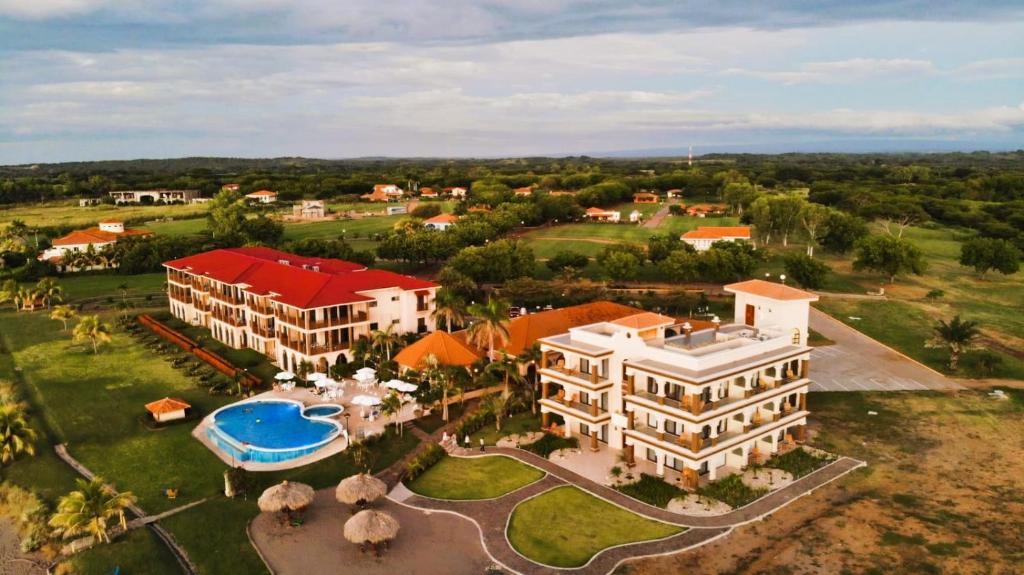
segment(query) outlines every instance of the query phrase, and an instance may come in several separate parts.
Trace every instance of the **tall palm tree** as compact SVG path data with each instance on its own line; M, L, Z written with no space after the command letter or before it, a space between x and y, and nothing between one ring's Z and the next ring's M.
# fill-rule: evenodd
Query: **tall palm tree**
M5 303L11 303L14 307L16 312L19 308L19 288L17 282L13 279L7 279L0 287L0 304Z
M539 365L542 354L539 344L535 343L531 346L522 351L518 357L519 361L525 366L533 366L532 377L530 382L531 390L530 397L531 411L535 416L537 412L537 396L540 390L539 375Z
M69 321L78 315L77 311L72 307L68 305L58 305L53 308L50 314L50 319L60 321L63 323L63 331L67 331Z
M521 362L515 357L503 353L501 359L493 362L486 367L485 371L503 379L504 387L503 394L511 394L513 385L518 389L522 387L526 383L526 379L521 375L520 370Z
M509 306L504 300L489 298L486 304L473 304L468 309L469 314L475 317L476 321L469 328L469 338L472 343L478 346L487 346L489 359L493 360L496 345L504 345L510 335L509 327L510 323L508 312Z
M958 362L961 354L972 347L973 342L980 333L977 322L962 319L957 315L950 321L939 320L939 324L934 327L935 336L926 344L930 347L949 348L949 369L955 371L958 367Z
M36 285L36 290L45 307L49 309L51 302L63 302L64 289L58 285L56 279L51 277L44 277Z
M514 401L513 396L506 393L495 393L485 396L481 401L481 407L485 412L494 415L496 431L501 431L501 427L505 417L511 405Z
M28 423L23 411L15 404L0 405L0 463L5 465L15 460L21 454L35 455L34 444L36 438L36 432Z
M435 299L435 308L431 315L435 322L439 324L443 321L446 327L447 332L451 334L453 324L457 323L461 324L465 321L466 315L466 305L464 300L455 293L445 288L441 288L437 293Z
M401 395L394 390L383 398L381 404L381 410L384 415L394 416L394 423L399 436L403 434L404 427L398 423L402 408L406 403Z
M35 311L36 303L40 298L40 294L36 287L19 287L17 291L17 298L20 303L19 304L21 310Z
M83 316L73 330L73 337L75 342L79 341L90 340L94 349L94 353L98 354L98 347L100 343L105 343L111 341L111 328L109 324L101 321L98 315Z
M115 521L123 528L127 527L125 510L135 501L135 497L129 492L118 493L112 488L104 484L103 480L97 477L91 480L76 479L77 489L60 498L56 512L49 521L49 525L55 529L55 533L66 539L84 533L94 536L101 543L110 541L109 533L111 521Z
M131 288L131 286L126 283L122 283L117 286L117 288L120 292L122 297L122 301L127 301L127 297L128 293Z
M370 335L371 341L371 348L375 350L379 353L384 351L386 360L390 362L391 356L391 350L397 339L394 329L394 324L390 324L383 329L374 330Z

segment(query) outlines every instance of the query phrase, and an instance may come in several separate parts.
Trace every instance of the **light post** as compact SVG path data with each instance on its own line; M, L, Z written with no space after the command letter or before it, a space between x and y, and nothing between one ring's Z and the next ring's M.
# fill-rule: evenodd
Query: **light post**
M345 429L346 433L350 434L350 430L349 421L351 414L350 413L346 413L344 414L345 424Z
M781 273L779 277L782 284L785 284L786 279L786 275Z

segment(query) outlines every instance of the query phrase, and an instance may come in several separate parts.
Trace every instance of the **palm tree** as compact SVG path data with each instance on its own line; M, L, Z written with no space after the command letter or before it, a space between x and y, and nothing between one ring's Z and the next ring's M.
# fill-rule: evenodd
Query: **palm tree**
M36 302L40 299L40 294L36 287L19 287L17 291L17 298L20 303L20 309L34 311L36 306Z
M465 320L466 316L466 306L464 300L455 293L445 288L441 288L437 293L435 299L435 308L431 315L432 319L439 324L443 321L446 327L448 333L452 333L452 327L454 323L462 324Z
M381 410L383 414L393 416L395 425L399 436L403 434L404 427L398 423L402 408L405 404L403 398L398 392L394 390L382 399L381 406Z
M537 412L537 396L540 388L538 372L539 364L542 354L539 344L536 343L522 351L518 357L519 361L528 368L531 364L534 367L533 372L530 395L531 411L535 416Z
M373 454L369 448L362 442L354 442L345 450L351 453L350 454L357 469L367 472L369 472L372 467L373 461Z
M474 304L469 307L468 312L477 319L469 328L469 338L471 343L478 346L487 346L489 359L494 360L494 352L497 341L503 346L510 336L509 328L510 322L508 314L508 303L499 299L489 298L486 304Z
M496 431L500 432L503 420L513 402L512 395L505 393L495 393L484 397L481 401L481 407L485 412L494 415L495 419Z
M486 367L485 371L503 379L504 385L503 394L511 394L513 383L518 388L527 382L521 374L520 369L521 362L515 357L507 354L503 354L500 360L493 362Z
M105 343L111 341L111 328L109 324L101 321L98 315L83 316L73 330L73 337L74 341L82 341L87 339L91 341L95 353L98 354L98 347L100 343Z
M955 371L958 367L958 363L961 353L971 348L973 341L980 333L977 322L961 320L960 316L956 315L950 322L939 320L939 324L934 327L935 335L926 345L929 347L948 348L950 356L949 361L949 369Z
M34 444L36 438L36 432L29 425L23 411L16 404L7 404L0 407L0 463L5 465L15 460L21 454L35 455Z
M393 330L395 325L390 323L386 328L375 330L370 334L371 340L371 348L375 350L379 353L384 351L386 360L390 362L391 356L391 350L397 339L396 335Z
M315 366L309 360L303 360L299 362L296 368L296 374L300 380L306 381L306 376L313 372L315 370Z
M122 283L117 286L117 288L121 293L123 302L127 302L127 295L131 287L126 283Z
M58 305L53 308L50 315L50 319L60 321L63 323L63 331L67 332L68 326L68 321L74 318L78 315L76 310L72 307L68 305Z
M77 489L60 498L56 512L49 521L49 525L55 528L55 533L66 539L84 533L92 535L100 542L109 542L109 524L113 519L123 528L127 527L125 509L135 502L135 497L129 492L118 493L112 488L104 484L103 480L97 477L91 480L76 479Z
M56 279L51 277L41 278L36 285L36 290L45 307L49 309L51 302L63 302L64 289L58 285Z
M19 308L19 290L17 282L13 279L7 279L0 287L0 304L9 302L13 305L16 312Z

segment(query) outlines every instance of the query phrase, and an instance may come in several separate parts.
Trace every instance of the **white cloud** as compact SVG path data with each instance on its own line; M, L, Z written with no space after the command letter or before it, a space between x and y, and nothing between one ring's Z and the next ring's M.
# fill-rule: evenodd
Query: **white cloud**
M950 73L955 77L970 80L995 79L1012 79L1024 77L1024 58L999 58L975 61L955 68Z
M7 16L28 19L39 19L68 16L88 13L109 5L113 4L113 0L0 0L0 16Z
M756 70L739 67L729 68L722 72L726 75L745 76L779 82L789 85L809 83L838 84L848 84L862 82L869 79L886 78L911 78L935 73L934 63L924 60L904 59L852 58L846 60L822 62L811 62L802 64L793 70L775 71Z

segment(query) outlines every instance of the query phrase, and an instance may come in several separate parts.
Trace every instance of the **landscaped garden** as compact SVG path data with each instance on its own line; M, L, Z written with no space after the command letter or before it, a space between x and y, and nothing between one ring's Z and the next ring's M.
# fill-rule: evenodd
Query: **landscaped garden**
M521 435L540 430L541 421L539 416L535 415L528 411L524 411L507 417L503 420L501 429L497 430L494 425L487 425L471 435L471 445L477 446L481 438L486 445L495 445L499 439L512 435ZM464 438L457 438L461 441Z
M665 538L685 531L682 527L647 519L571 486L562 486L520 503L514 510L509 522L507 535L510 542L517 551L534 561L555 567L578 567L584 565L595 555L608 547L631 543Z
M826 465L835 459L835 457L824 453L813 453L802 447L788 451L783 454L774 456L764 464L764 467L768 467L785 471L791 474L794 479L802 477Z
M408 484L409 489L421 495L441 499L467 500L496 498L530 484L542 478L545 474L540 470L505 456L449 457L443 458Z

